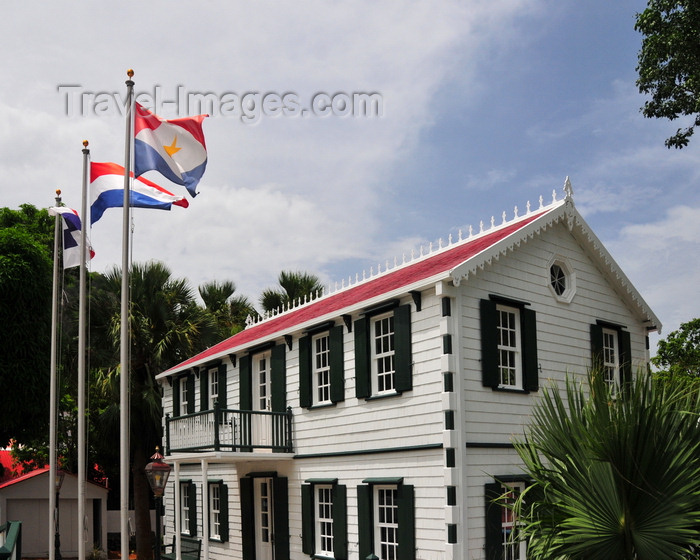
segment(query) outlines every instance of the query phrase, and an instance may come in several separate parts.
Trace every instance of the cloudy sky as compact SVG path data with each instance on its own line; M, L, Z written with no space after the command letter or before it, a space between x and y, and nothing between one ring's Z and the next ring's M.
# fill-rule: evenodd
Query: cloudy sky
M24 202L48 208L61 187L65 204L80 209L83 139L89 140L92 160L124 162L124 120L116 99L125 94L126 69L134 68L135 92L161 103L154 108L164 117L186 116L191 109L184 100L191 94L209 93L217 106L204 124L209 157L208 169L188 209L134 211L134 260L159 259L195 287L206 281L234 280L238 292L256 301L263 288L274 286L281 269L306 270L331 284L474 224L546 197L571 177L576 205L664 324L664 335L700 313L700 240L699 137L687 149L670 151L662 143L677 128L676 123L644 119L638 111L644 100L635 87L637 55L642 37L634 31L635 14L645 8L644 0L482 0L430 2L200 2L195 6L168 1L92 3L60 1L49 3L15 2L4 6L0 38L3 80L0 90L0 205L15 208ZM109 209L90 235L97 254L91 269L101 272L121 263L121 211ZM341 102L357 93L375 93L381 115L345 115ZM264 114L261 104L265 94L293 99L307 114ZM329 115L312 114L317 93L338 101ZM163 187L184 195L185 189L162 180ZM245 114L232 100L252 102Z

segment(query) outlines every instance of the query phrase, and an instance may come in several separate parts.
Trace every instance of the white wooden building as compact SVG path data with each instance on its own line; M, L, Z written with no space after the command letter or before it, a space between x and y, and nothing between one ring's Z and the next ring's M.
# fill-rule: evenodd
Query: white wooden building
M201 538L203 559L302 559L307 557L364 560L373 554L382 559L442 559L469 560L503 557L509 520L499 509L485 505L497 479L515 484L524 477L511 441L521 435L544 384L562 384L567 374L585 376L596 355L603 359L611 382L620 380L648 363L648 334L662 325L576 210L568 180L563 198L496 221L425 251L352 280L334 291L249 325L243 331L158 376L164 391L166 461L174 466L166 496L166 540L176 536Z

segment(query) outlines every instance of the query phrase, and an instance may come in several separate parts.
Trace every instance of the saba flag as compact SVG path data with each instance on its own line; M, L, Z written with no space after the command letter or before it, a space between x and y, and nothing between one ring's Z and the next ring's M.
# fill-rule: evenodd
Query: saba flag
M114 207L123 207L124 187L124 167L114 163L91 162L90 177L91 225L100 219L107 208ZM190 205L184 197L177 196L154 183L144 178L133 179L130 189L132 207L149 208L170 210L172 204L186 208Z
M81 248L81 221L77 211L67 207L49 207L49 215L54 216L61 215L63 224L62 233L63 231L63 265L65 269L80 265ZM91 259L95 254L88 242L88 250Z
M139 103L135 103L134 130L134 172L137 177L150 170L156 170L171 181L186 187L191 196L196 196L196 187L205 170L207 162L207 154L204 136L202 129L202 122L206 115L169 120L164 119L144 108Z

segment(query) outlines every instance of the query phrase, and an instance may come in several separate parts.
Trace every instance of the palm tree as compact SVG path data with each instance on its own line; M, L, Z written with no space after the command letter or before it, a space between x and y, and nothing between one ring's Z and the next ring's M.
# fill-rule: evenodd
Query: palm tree
M263 291L260 300L261 305L266 312L271 312L280 309L284 306L300 302L306 297L314 296L323 292L323 287L318 277L312 274L303 272L281 271L278 279L278 283L282 289L267 289Z
M213 281L199 285L199 293L208 311L213 314L219 327L221 340L230 336L244 329L246 318L250 315L258 315L248 298L244 296L234 296L236 288L234 283L230 281L219 282Z
M652 560L696 558L700 537L700 432L698 428L699 394L696 386L658 382L643 373L613 394L601 375L593 373L589 377L589 390L571 380L567 381L565 399L555 387L545 390L525 439L516 443L516 448L533 483L513 505L520 524L520 536L528 540L528 558Z
M155 379L156 374L176 364L217 341L217 328L212 315L197 305L193 291L185 279L172 279L170 270L162 263L133 264L130 277L131 397L131 461L135 515L137 556L141 559L150 559L152 554L149 508L150 489L144 473L144 468L156 445L161 445L162 429L161 393ZM102 384L106 394L111 395L111 403L100 414L101 428L104 434L111 433L110 437L102 436L104 441L118 441L114 434L118 432L118 363L120 332L120 310L121 270L115 267L112 271L95 279L92 305L93 342L97 348L106 348L110 351L94 357L96 361L102 360Z

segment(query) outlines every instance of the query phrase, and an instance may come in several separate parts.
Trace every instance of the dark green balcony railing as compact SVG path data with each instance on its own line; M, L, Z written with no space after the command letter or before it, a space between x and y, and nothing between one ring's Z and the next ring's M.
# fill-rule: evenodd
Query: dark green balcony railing
M21 521L10 521L0 526L0 560L21 560Z
M289 407L286 412L256 411L248 411L223 409L217 406L212 410L203 411L176 417L166 416L166 453L213 451L250 452L265 451L293 453L292 436L292 413Z

